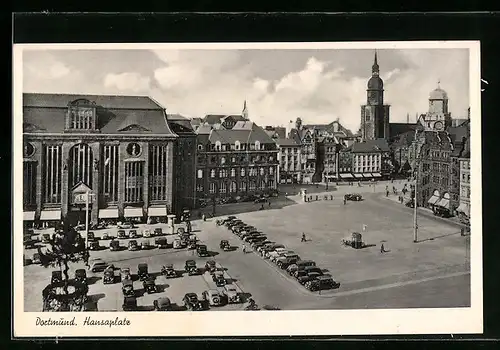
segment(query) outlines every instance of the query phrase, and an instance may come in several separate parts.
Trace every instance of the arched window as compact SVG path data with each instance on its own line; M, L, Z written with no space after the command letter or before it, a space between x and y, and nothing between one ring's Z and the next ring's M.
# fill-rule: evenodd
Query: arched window
M212 178L216 178L215 177L216 174L215 169L211 169L210 173L210 177Z
M257 141L259 140L255 141L255 150L259 150L261 149L261 145L259 141Z
M221 182L219 186L219 193L226 193L226 184L225 182Z
M240 184L240 192L246 192L247 190L247 183L244 181L243 180Z
M259 170L260 170L260 175L263 176L265 174L265 170L262 166Z
M209 185L209 190L210 194L215 194L216 192L216 183L212 182Z
M203 171L204 170L200 169L197 171L197 175L198 179L202 179L203 177Z
M81 182L88 186L88 187L92 188L92 182L93 160L92 151L90 147L86 144L81 143L76 145L72 147L70 151L69 162L69 175L70 187L74 186Z
M232 168L231 171L231 177L235 177L236 175L236 169Z
M235 150L240 150L241 146L240 141L236 140L235 143Z
M268 187L271 189L275 189L275 184L274 180L269 180L268 183Z
M203 151L203 147L204 148L202 144L198 144L198 149L199 151Z
M235 181L232 181L231 183L230 192L233 193L237 192L237 185Z
M259 190L264 190L266 187L265 181L263 180L261 180L259 184Z
M256 187L256 182L254 181L250 181L249 188L250 191L255 191Z
M245 175L245 168L241 168L240 175L242 177L246 176Z
M273 167L269 167L269 174L272 175L274 174L274 168Z
M221 165L224 165L226 162L226 158L225 157L221 157L220 160Z
M220 151L221 149L221 143L220 141L216 141L215 146L215 150Z

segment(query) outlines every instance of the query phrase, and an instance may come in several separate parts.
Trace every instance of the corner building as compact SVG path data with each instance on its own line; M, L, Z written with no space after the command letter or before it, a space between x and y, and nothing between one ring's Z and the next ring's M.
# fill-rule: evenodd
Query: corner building
M72 223L85 222L86 194L90 193L89 216L91 221L128 219L143 220L148 217L165 218L167 214L179 214L184 209L190 209L194 201L194 184L188 180L183 187L174 186L175 177L190 171L193 167L196 148L195 135L176 121L169 122L164 108L150 98L142 96L119 96L46 94L24 93L23 98L23 132L24 154L23 164L24 188L24 221L55 222L65 220ZM183 129L177 134L171 128ZM181 203L178 198L189 198Z

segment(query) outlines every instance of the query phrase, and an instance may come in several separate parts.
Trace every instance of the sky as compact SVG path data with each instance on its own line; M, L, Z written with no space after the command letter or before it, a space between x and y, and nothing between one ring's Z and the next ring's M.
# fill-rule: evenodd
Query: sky
M240 114L246 99L250 119L260 125L285 125L299 117L307 124L330 123L338 118L345 127L357 132L360 122L360 106L366 102L366 88L374 58L374 50L360 49L272 50L268 49L222 50L207 49L159 50L24 50L23 55L23 92L47 93L148 95L164 106L169 114L180 114L187 117L202 117L208 114ZM455 118L466 117L469 104L469 49L377 49L381 77L384 81L385 104L390 104L390 122L406 122L408 112L411 121L415 121L415 115L428 111L428 95L439 84L449 95L449 110Z

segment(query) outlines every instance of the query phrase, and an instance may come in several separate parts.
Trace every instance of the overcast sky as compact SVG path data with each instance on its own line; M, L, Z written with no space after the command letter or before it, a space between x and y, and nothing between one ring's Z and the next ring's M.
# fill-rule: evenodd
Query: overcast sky
M371 73L374 50L359 49L355 50L235 50L79 50L65 51L57 50L23 51L23 92L50 92L80 94L96 94L149 95L165 107L168 113L178 113L188 117L202 117L207 114L241 114L243 101L247 100L250 119L261 125L284 125L300 116L306 124L327 123L339 118L342 124L354 131L360 127L360 106L366 102L366 85ZM385 102L391 105L390 122L405 122L408 112L413 122L417 113L427 112L429 92L436 88L439 79L442 88L448 92L450 110L453 117L466 117L469 104L469 62L467 49L414 49L408 50L377 50L381 76L385 84Z

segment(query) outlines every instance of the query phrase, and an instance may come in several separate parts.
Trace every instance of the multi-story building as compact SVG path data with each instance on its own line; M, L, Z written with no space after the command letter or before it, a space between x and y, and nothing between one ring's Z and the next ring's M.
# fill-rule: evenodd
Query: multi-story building
M338 164L339 152L342 147L342 145L336 137L332 136L322 136L318 138L318 162L317 166L318 172L320 172L322 176L322 183L335 182L339 180L338 172L339 174Z
M378 139L376 140L368 140L361 142L355 143L351 146L352 162L353 160L352 168L353 176L358 182L367 179L377 179L388 178L392 172L390 150L388 145L385 139Z
M452 126L447 129L453 144L453 150L451 154L450 179L449 183L450 183L449 191L450 197L450 209L453 214L458 207L460 200L459 201L460 193L460 158L465 149L466 144L469 133L469 123L467 122L457 127Z
M308 183L319 182L316 171L317 171L316 165L317 161L317 147L316 138L312 130L313 129L306 129L303 127L301 118L297 118L294 129L291 130L289 137L295 139L297 143L301 143L301 161L302 183Z
M460 173L460 184L459 205L456 210L461 221L468 224L470 221L470 138L468 138L465 144L465 148L459 159Z
M353 145L346 147L341 149L338 154L338 166L339 174L338 179L342 181L347 181L349 182L354 181L354 177L352 173L353 159L352 149Z
M217 129L201 126L197 129L198 137L196 175L196 197L200 199L200 203L211 201L218 201L229 198L236 200L253 195L269 193L276 191L278 180L278 148L276 144L263 129L252 122L246 120L237 122L230 130L222 129Z
M291 138L279 138L275 140L279 148L278 158L279 160L279 183L283 184L288 183L301 183L301 145L295 139Z
M361 106L361 122L360 126L361 136L362 140L370 140L383 138L388 140L389 136L389 114L390 106L384 104L384 90L383 81L379 75L379 66L377 62L377 53L375 53L374 63L372 67L372 75L367 84L367 103Z
M192 208L193 200L182 200L186 197L193 197L194 189L188 179L182 187L175 186L174 177L178 174L189 174L194 163L195 143L191 133L177 128L178 120L169 121L164 108L150 98L141 96L115 96L24 93L23 98L23 130L24 154L23 165L24 187L24 221L40 221L53 222L65 220L71 223L85 222L87 193L89 197L89 216L92 223L102 219L144 219L148 216L164 217L168 214L179 214L184 209Z

